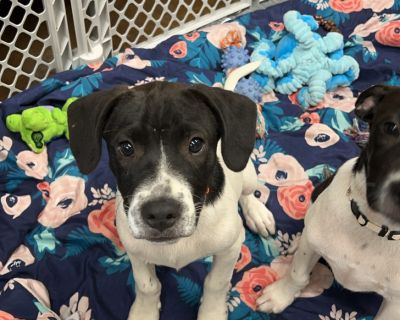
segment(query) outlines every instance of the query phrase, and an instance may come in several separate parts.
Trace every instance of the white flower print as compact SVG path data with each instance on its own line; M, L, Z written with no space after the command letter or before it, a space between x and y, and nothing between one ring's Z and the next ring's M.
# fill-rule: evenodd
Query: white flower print
M69 306L63 304L60 309L60 316L62 320L91 320L91 311L89 307L89 301L88 297L84 296L83 295L80 299L77 291L69 300Z
M333 304L331 308L331 310L329 316L323 315L319 315L319 319L322 320L332 320L330 319L337 320L356 320L356 318L357 312L353 311L350 313L346 312L344 313L341 309L337 309L335 304Z
M261 145L257 148L259 149L255 148L254 148L252 153L251 155L251 159L255 161L258 161L262 163L266 163L268 160L265 158L266 152L263 145Z
M164 81L166 80L165 77L147 77L143 80L139 80L133 85L132 86L128 86L129 89L134 88L132 87L138 86L152 82L157 81Z
M89 206L93 206L98 204L102 204L111 199L115 198L116 195L114 191L110 188L108 184L106 184L100 189L96 189L92 187L91 190L94 200L89 203Z
M291 235L290 237L288 233L282 233L282 231L278 229L277 234L277 238L275 241L279 249L280 253L280 255L290 255L294 254L297 249L299 245L301 234L300 232Z

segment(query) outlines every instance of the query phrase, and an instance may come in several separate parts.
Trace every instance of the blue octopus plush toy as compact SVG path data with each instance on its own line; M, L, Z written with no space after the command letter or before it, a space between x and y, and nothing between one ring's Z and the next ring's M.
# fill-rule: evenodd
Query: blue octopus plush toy
M323 37L315 32L319 26L318 22L310 15L302 15L296 11L288 11L283 17L286 33L276 44L268 39L263 39L258 42L250 57L251 62L246 70L246 65L242 66L245 71L240 75L256 70L246 81L258 82L258 87L242 82L242 86L257 88L261 87L266 93L274 90L282 94L291 94L298 91L297 99L302 107L317 105L323 98L327 90L333 90L339 86L349 86L359 75L359 66L356 60L350 56L345 56L343 50L344 45L342 34L335 32L329 32ZM242 87L238 91L245 91Z

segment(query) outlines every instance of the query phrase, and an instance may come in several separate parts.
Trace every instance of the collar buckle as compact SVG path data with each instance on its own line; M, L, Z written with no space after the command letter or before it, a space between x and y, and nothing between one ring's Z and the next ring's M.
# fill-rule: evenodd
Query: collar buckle
M383 238L385 237L389 240L400 240L400 231L390 231L388 226L384 225L378 225L370 221L369 220L360 210L358 205L354 199L351 199L350 202L351 206L351 210L353 214L356 218L358 223L363 227L365 226L372 231L378 234L378 236L379 236Z
M389 229L386 225L382 225L381 228L381 229L378 234L378 236L383 237L384 237L388 234L389 230Z

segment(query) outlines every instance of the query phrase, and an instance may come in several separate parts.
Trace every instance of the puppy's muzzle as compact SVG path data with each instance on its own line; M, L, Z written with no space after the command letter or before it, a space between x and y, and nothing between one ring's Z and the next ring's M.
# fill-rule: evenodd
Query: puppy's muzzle
M156 229L161 232L165 230L174 226L180 219L182 215L182 206L177 200L170 198L157 198L159 199L151 200L146 202L142 205L141 212L142 218L145 223L152 228Z

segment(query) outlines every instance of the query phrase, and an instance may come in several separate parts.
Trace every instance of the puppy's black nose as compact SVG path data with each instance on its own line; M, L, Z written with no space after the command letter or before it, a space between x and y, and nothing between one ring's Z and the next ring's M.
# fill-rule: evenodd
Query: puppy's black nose
M156 229L161 232L168 228L172 227L179 219L181 217L182 209L181 204L176 200L169 198L159 198L161 199L152 200L147 202L142 205L141 212L143 220L151 227Z

